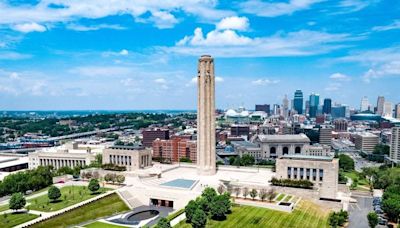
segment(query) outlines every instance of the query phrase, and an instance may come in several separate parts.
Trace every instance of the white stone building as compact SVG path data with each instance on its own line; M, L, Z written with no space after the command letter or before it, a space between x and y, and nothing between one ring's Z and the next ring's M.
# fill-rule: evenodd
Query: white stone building
M102 156L102 160L103 164L113 164L126 167L126 171L132 171L149 167L151 167L152 163L152 152L150 148L141 148L130 146L112 146L105 149Z
M262 155L263 159L274 159L282 156L283 155L304 154L306 148L310 143L310 139L304 134L299 134L297 135L259 135L255 141L260 147L262 151Z

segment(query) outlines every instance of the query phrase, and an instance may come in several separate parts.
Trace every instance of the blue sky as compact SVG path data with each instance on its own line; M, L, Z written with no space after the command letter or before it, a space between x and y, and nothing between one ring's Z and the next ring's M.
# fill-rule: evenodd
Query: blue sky
M400 2L396 0L298 0L264 1L258 0L236 1L196 0L151 0L147 1L129 0L86 0L39 0L35 1L17 0L0 0L0 110L109 109L194 109L196 105L196 88L193 79L196 75L197 59L202 54L211 54L215 59L217 82L216 92L217 107L230 108L242 105L252 109L255 103L281 103L285 93L291 99L296 89L302 89L306 97L312 92L320 93L322 99L326 97L332 98L334 102L345 104L358 108L362 96L368 96L371 103L376 104L377 95L384 95L386 99L394 103L400 103Z

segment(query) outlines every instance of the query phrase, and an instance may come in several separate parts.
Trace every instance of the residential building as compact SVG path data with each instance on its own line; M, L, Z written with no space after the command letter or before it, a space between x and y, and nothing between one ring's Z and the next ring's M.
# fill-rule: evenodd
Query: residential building
M339 163L337 159L331 157L323 156L292 155L285 155L276 160L276 178L282 179L308 180L314 183L314 189L318 190L320 199L336 199L338 190L338 181Z
M365 153L372 153L375 147L379 142L379 137L376 135L369 132L362 132L353 135L355 146L355 148Z
M174 138L169 140L163 140L157 139L154 141L152 146L153 150L153 158L159 158L164 161L171 162L180 162L181 158L185 158L189 159L196 164L197 158L197 145L195 140L188 140L181 138Z
M393 127L392 130L391 140L390 149L390 160L391 160L396 163L400 163L400 127Z
M139 169L143 169L149 167L151 167L152 163L152 153L150 148L139 147L131 146L114 146L116 145L104 149L102 156L102 160L103 164L113 164L126 167L126 171L134 171Z
M142 145L145 147L152 147L152 144L154 140L159 139L169 139L169 130L167 129L163 129L158 128L154 129L146 129L142 131L143 139Z

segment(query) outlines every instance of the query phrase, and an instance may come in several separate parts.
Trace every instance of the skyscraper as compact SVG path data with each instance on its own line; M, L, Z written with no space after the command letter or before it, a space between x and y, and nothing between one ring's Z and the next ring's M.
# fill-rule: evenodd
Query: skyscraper
M387 101L385 101L384 104L383 109L383 113L382 115L386 117L391 117L393 116L392 111L393 113L392 103Z
M299 114L303 114L303 92L300 90L296 90L294 94L294 108L297 112Z
M310 101L309 111L309 115L311 118L315 118L318 110L319 102L319 94L314 94L313 92L310 96L309 103Z
M283 115L286 119L288 117L289 103L289 101L286 94L285 95L282 102L283 103L282 108Z
M395 118L400 119L400 103L398 104L396 104L395 107Z
M326 98L324 99L323 108L323 114L331 114L331 108L332 110L331 102L332 102L330 98Z
M361 100L360 111L368 111L369 109L369 101L367 97L365 95Z
M213 58L209 55L204 55L199 59L198 68L198 98L197 121L197 167L199 175L213 175L216 171L216 155L215 112L215 79Z
M383 115L383 111L385 100L386 99L382 96L378 96L377 103L377 110L376 114L383 116L381 115Z
M263 111L267 113L268 114L270 114L270 105L268 104L256 104L255 107L255 111Z

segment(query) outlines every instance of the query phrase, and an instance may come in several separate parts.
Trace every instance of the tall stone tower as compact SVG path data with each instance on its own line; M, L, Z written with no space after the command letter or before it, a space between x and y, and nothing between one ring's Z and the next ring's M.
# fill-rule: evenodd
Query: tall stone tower
M213 58L209 55L204 55L200 57L198 65L198 96L197 119L197 167L199 175L214 175L216 172L216 154L215 149L216 145L215 120L215 86L214 63Z

